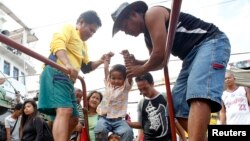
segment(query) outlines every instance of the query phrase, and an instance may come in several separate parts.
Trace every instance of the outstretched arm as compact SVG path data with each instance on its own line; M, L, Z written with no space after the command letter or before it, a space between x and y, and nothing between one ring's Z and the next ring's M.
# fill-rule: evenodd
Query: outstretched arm
M141 129L142 127L141 123L139 122L131 122L127 121L128 125L132 128Z
M105 60L104 63L104 67L105 81L109 80L108 79L109 71L109 62Z
M110 52L106 54L105 53L104 60L104 68L105 80L107 81L109 73L109 65L111 57L115 56L114 55L114 53Z
M167 35L166 23L169 19L169 13L165 8L159 7L153 7L145 13L145 23L151 37L152 45L152 49L149 49L150 54L150 58L142 65L133 65L127 67L128 71L128 77L132 77L140 75L145 73L151 71L163 68L164 64L165 55L165 51Z
M100 65L104 63L105 59L105 55L110 54L108 53L105 54L104 53L100 59L95 61L91 61L86 64L83 63L81 66L81 71L85 74L90 72L94 70L100 66Z
M152 42L152 50L148 50L150 51L150 57L144 66L145 70L152 71L150 70L155 70L155 68L162 68L165 55L165 51L167 35L166 25L165 24L169 17L169 15L168 11L161 7L153 7L147 13L145 19L146 25L150 34Z

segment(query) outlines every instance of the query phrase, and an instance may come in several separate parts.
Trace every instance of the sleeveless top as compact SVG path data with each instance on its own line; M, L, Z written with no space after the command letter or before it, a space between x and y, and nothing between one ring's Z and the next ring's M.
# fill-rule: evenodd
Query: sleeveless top
M225 106L226 114L226 123L229 124L250 124L250 109L249 107L247 98L245 88L243 87L239 87L238 89L233 92L230 92L224 91L222 97L223 102Z
M217 34L222 33L214 24L206 22L189 14L181 12L180 11L179 20L177 26L176 32L171 53L175 56L177 56L182 60L186 57L189 52L197 45L207 38L213 36ZM153 48L153 47L150 35L147 28L145 28L144 35L144 39L148 49ZM167 30L169 25L169 20L167 20L165 25ZM170 9L169 9L165 7L170 13Z

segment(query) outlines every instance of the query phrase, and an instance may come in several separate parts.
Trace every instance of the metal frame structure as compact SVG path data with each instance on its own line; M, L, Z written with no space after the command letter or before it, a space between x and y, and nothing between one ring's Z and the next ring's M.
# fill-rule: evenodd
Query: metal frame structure
M165 61L164 73L167 99L168 106L170 119L170 124L172 136L172 141L176 141L175 121L174 116L173 104L170 86L170 82L168 70L168 66L167 66L169 59L175 35L175 31L176 29L180 11L182 0L173 0L172 3L172 7L170 15L170 22L168 30L168 35L166 45L164 63ZM31 50L20 44L9 38L4 35L0 34L0 42L1 42L10 46L30 56L51 66L68 74L68 72L66 69L45 57ZM84 118L85 126L87 133L87 138L89 141L89 134L88 130L89 128L88 123L88 119L87 110L88 108L86 94L86 85L84 80L82 77L78 76L78 78L80 81L82 85L83 96L84 110Z

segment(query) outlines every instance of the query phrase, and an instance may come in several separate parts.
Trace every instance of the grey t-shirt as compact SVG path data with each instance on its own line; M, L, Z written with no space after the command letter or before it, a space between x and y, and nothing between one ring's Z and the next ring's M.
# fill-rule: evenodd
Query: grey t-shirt
M20 141L19 136L19 130L21 119L19 116L17 123L16 122L16 119L13 119L10 114L9 116L5 118L5 128L10 128L10 132L11 131L15 124L15 122L16 124L15 128L12 133L11 136L11 141Z

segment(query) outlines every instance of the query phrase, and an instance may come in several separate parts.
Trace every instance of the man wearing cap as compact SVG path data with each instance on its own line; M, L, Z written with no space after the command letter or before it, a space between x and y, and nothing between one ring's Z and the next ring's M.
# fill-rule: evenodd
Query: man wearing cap
M183 62L182 68L172 92L175 114L175 116L184 128L184 129L188 131L190 141L201 141L206 140L207 125L209 124L210 116L211 112L218 112L221 108L221 97L222 93L226 67L230 56L230 44L228 39L224 33L216 26L214 24L203 21L189 14L181 12L179 16L179 19L173 44L172 50L169 50L173 55L179 57ZM143 32L146 45L149 51L150 55L149 59L144 61L135 59L134 55L124 56L125 62L127 69L127 76L132 77L144 74L145 72L162 69L166 63L164 62L167 34L171 9L161 6L156 6L149 8L145 2L141 1L137 1L130 4L125 2L121 4L118 8L112 15L114 21L113 30L113 37L119 30L136 37Z
M20 114L21 116L21 111L23 104L19 103L17 104L16 104L14 108L14 112L10 115L5 118L5 125L7 137L7 141L20 141L19 129L21 120Z

